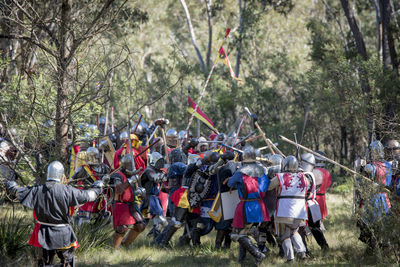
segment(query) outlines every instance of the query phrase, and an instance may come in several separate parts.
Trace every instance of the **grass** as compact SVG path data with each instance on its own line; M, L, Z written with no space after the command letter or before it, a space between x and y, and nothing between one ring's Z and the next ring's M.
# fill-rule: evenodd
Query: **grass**
M183 230L178 231L172 240L172 249L161 249L150 247L150 239L145 236L151 227L148 227L129 248L122 248L114 251L111 247L111 237L101 248L76 251L76 258L77 266L85 266L89 267L102 266L178 266L186 267L191 266L217 266L240 266L237 262L238 244L233 241L231 250L213 251L215 232L201 238L202 246L198 248L179 248L173 247ZM312 236L308 237L309 248L313 256L299 265L316 266L339 266L343 265L357 266L372 265L385 266L397 264L392 253L388 252L383 255L376 254L372 255L365 254L366 246L358 240L359 231L355 225L355 220L352 214L352 201L351 194L346 196L339 194L327 194L329 215L324 224L327 230L325 234L331 250L323 254ZM283 259L278 256L278 248L271 248L271 254L260 266L286 266ZM31 221L32 212L27 212L20 208L18 212L28 217L27 221ZM23 265L34 265L33 259L27 251L22 253L28 253L28 257ZM247 255L246 266L251 266L254 262L251 255ZM2 206L2 215L7 207Z

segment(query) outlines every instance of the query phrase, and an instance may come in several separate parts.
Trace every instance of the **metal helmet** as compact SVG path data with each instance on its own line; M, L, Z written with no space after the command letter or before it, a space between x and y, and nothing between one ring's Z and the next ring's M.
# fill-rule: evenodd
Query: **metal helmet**
M147 123L141 121L137 127L135 131L135 129L136 125L132 127L130 132L132 133L130 134L135 134L140 136L146 133L148 127Z
M273 154L267 158L271 161L271 165L273 166L277 166L282 164L283 159L284 159L282 155L278 154Z
M167 130L165 135L166 135L167 144L171 146L175 146L175 148L178 144L178 134L176 130L172 128Z
M165 163L165 160L162 155L158 152L152 152L149 156L149 165L153 167L158 170L159 170L164 167Z
M122 143L123 142L124 142L128 140L129 136L127 132L125 131L121 133L119 137Z
M372 161L379 161L384 159L384 148L381 142L379 141L373 141L369 146L370 153L370 157Z
M308 172L312 172L313 168L314 169L316 162L314 155L310 153L305 153L301 155L301 159L300 166L303 170L303 171Z
M87 162L87 164L91 165L95 165L99 164L99 150L95 147L89 147L86 152Z
M134 160L131 154L126 154L122 157L121 162L121 166L122 168L127 170L131 170L133 165L131 164L134 164Z
M317 156L315 156L315 160L316 162L315 167L317 167L324 168L325 166L325 162L326 160L321 157ZM326 153L322 151L315 151L319 154L325 157L326 157Z
M99 120L99 125L105 125L106 123L106 117L102 116L104 117L100 117Z
M54 161L50 163L47 170L47 181L52 181L61 182L62 179L64 174L64 167L62 163L58 161Z
M178 132L178 138L179 140L186 139L186 131L184 130L182 130Z
M169 158L171 162L171 164L178 162L186 163L187 158L186 157L186 156L182 150L178 148L174 149L169 153Z
M255 148L253 146L249 145L247 145L243 150L243 152L242 157L243 161L255 161L257 156L257 152Z
M226 135L223 133L219 133L216 138L216 141L224 141L226 139Z
M197 150L200 152L204 152L208 150L209 148L209 144L207 143L201 143L203 140L203 142L208 140L205 139L207 138L201 137L199 139L199 144L197 146Z
M290 155L283 159L282 164L282 171L287 172L297 172L298 170L298 161L295 156Z
M104 139L99 142L99 147L102 151L107 152L110 150L109 144L107 140Z
M385 147L387 155L385 156L389 159L387 160L391 160L395 159L400 160L400 142L394 139L392 139L387 142Z

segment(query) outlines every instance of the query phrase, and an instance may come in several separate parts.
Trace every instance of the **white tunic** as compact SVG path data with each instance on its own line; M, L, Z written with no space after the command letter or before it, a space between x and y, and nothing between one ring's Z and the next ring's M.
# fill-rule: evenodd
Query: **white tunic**
M306 177L305 177L304 173L301 172L297 173L280 173L276 174L279 180L280 192L278 197L276 213L275 217L282 217L306 220L308 218L307 211L306 195L308 186L308 182Z

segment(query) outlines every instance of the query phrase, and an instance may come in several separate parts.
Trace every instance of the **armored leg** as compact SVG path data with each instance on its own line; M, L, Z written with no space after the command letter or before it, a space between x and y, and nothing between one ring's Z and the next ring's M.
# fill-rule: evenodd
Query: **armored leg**
M56 253L56 251L54 250L47 250L42 248L38 261L38 266L52 266L52 264L54 257Z
M122 242L122 245L126 247L127 247L134 242L134 241L141 232L143 232L146 226L144 223L138 223L134 225L134 228L129 231L127 236L126 236Z
M113 236L113 247L116 249L118 249L121 245L124 235L128 232L128 227L124 225L120 225L116 226L114 235Z
M70 267L75 267L74 254L74 252L75 248L71 248L69 249L57 250L57 256L60 258L61 262L61 266Z
M299 233L297 231L293 233L292 234L291 239L293 246L296 251L299 258L301 259L305 259L306 257L306 248L302 241L302 239Z
M266 256L261 252L258 249L251 241L249 237L245 236L241 236L243 237L239 237L238 241L240 245L244 247L255 259L257 264L261 263L264 259Z
M241 264L243 264L245 260L246 256L246 249L243 245L239 244L239 251L238 262Z
M162 236L162 238L157 245L160 247L166 247L169 243L170 240L175 233L181 226L181 225L176 224L173 222L171 222L164 230Z

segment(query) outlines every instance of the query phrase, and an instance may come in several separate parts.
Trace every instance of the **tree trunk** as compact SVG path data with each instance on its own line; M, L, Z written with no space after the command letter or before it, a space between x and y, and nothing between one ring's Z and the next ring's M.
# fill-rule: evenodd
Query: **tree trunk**
M212 47L212 19L211 4L211 0L205 0L207 12L207 16L208 26L209 36L207 52L206 58L206 62L207 68L210 68L210 59Z
M390 18L391 12L390 0L380 0L380 8L382 23L382 57L384 68L389 71L390 67L397 72L398 68L397 56L396 54L393 35L393 30L391 26L391 22Z
M358 53L364 61L368 61L368 57L363 36L358 26L353 12L350 8L347 0L341 0L341 4L348 22L351 31L355 41ZM365 70L361 66L359 69L359 77L362 91L365 97L364 100L364 104L367 110L366 122L368 131L369 139L373 134L372 124L373 120L372 113L373 113L370 105L371 101L370 88L369 81Z
M63 0L61 8L61 19L58 39L60 44L58 51L57 64L58 71L57 72L57 99L55 131L56 153L53 157L65 163L67 162L68 153L67 152L68 130L68 120L69 116L68 107L68 95L69 91L68 76L68 65L67 60L69 47L70 45L68 36L69 34L70 15L72 6L72 0Z
M242 41L244 30L244 13L246 10L246 8L247 0L243 0L243 7L242 4L242 0L238 0L239 14L239 36L237 44L237 48L236 61L235 73L236 77L239 77L240 67L241 59L241 55Z
M197 45L196 38L191 21L191 19L189 11L187 6L185 0L180 0L185 12L186 17L189 30L189 32L191 36L192 43L196 52L198 59L199 59L201 68L203 73L206 74L206 70L203 58Z

